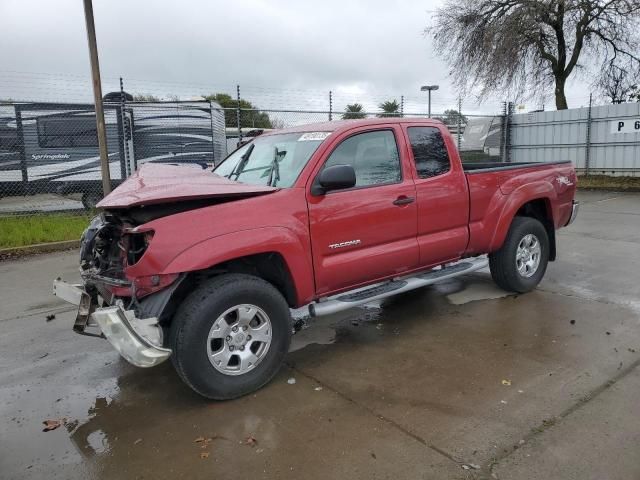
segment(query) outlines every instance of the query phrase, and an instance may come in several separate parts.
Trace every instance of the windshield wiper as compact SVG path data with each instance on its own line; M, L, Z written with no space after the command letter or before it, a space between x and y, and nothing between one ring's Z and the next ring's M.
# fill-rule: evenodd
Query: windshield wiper
M280 156L286 155L286 151L279 152L277 147L274 147L274 156L271 163L271 170L269 175L269 179L267 185L275 187L277 183L280 179L279 166Z
M237 180L239 176L242 172L256 144L252 143L248 148L246 152L241 156L240 160L234 169L226 177L230 179L235 174L235 180Z

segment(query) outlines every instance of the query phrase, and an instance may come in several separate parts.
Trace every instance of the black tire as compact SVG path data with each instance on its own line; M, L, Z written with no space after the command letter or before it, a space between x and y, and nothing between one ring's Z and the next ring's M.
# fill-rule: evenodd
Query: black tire
M83 205L86 210L94 210L97 204L102 198L101 194L97 192L84 192L81 199Z
M489 255L490 269L492 277L496 284L505 290L523 293L530 291L536 287L542 279L546 271L549 257L549 239L545 228L541 222L534 218L517 216L513 220L504 243L499 250ZM540 258L538 266L534 273L528 277L519 273L516 263L516 256L519 243L529 234L533 234L538 239L540 246Z
M171 325L169 340L173 353L171 357L174 366L181 379L197 393L209 399L221 400L232 399L256 391L272 379L278 371L289 348L292 332L292 324L289 307L281 293L272 285L261 278L244 274L224 274L207 281L188 296L178 309ZM259 307L268 317L271 324L271 344L261 360L253 369L238 375L230 375L217 370L209 359L207 348L208 336L215 321L230 308L243 304L249 304Z

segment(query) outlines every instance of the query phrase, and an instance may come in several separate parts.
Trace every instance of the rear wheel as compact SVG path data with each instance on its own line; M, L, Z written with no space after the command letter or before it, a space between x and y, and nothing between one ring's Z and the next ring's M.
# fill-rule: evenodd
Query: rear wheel
M275 287L261 278L242 274L225 274L210 280L198 288L186 299L178 310L171 326L170 345L173 350L172 360L176 370L185 383L202 396L219 400L235 398L252 392L260 388L276 374L288 350L292 333L290 311L285 299Z
M497 251L489 255L491 275L495 282L503 289L523 293L534 289L542 279L546 271L549 255L549 242L546 230L539 220L529 217L515 217L511 225L503 246Z

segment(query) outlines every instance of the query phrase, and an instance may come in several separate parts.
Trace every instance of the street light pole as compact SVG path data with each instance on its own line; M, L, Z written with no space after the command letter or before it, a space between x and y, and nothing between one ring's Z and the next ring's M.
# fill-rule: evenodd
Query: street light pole
M92 2L92 0L84 0L84 9L89 49L94 97L97 133L100 157L103 192L104 197L111 192L111 186L106 133L100 75L94 20Z
M428 93L428 118L431 118L431 92L439 89L439 85L424 85L426 86L422 86L420 90L423 91L427 91Z

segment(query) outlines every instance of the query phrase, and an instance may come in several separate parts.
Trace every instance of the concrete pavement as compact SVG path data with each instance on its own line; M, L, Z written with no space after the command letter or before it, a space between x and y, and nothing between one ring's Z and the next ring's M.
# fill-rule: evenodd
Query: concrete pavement
M640 393L640 194L582 193L583 207L576 223L559 234L559 260L551 264L539 289L526 295L507 295L493 285L486 271L393 298L389 301L315 321L297 335L286 365L272 383L253 395L229 402L205 402L182 385L169 364L148 370L136 369L120 359L105 341L72 334L73 311L50 295L51 280L61 274L70 281L77 275L75 253L59 253L0 263L0 470L2 478L368 478L630 479L640 476L640 421L637 398ZM42 433L44 419L66 419L65 427Z

